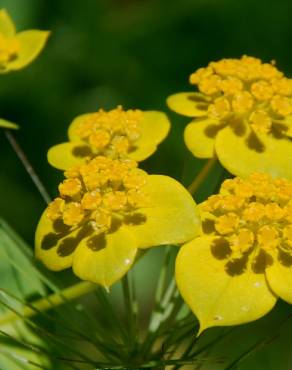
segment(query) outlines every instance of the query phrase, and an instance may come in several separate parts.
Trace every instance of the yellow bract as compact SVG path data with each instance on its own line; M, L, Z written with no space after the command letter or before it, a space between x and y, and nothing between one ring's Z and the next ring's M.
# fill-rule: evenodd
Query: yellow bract
M123 110L121 106L116 107L118 108L108 111L100 110L97 112L82 115L73 120L68 130L68 134L70 142L60 144L51 148L48 153L48 162L55 167L63 170L68 168L85 162L99 155L103 155L112 158L128 158L138 161L144 160L152 154L156 149L158 144L167 136L170 126L167 116L163 112L134 110Z
M16 33L15 27L11 19L6 11L3 8L0 12L0 73L5 73L23 68L33 61L38 55L43 48L49 35L48 31L30 30Z
M14 123L11 122L4 119L1 119L0 117L0 127L7 129L17 129L20 127Z
M66 179L59 185L60 196L52 201L42 216L36 232L36 256L50 269L58 271L72 266L75 273L82 279L89 280L108 287L123 276L133 264L139 248L144 249L166 244L180 244L190 240L200 232L200 221L194 201L187 191L175 180L166 176L150 175L138 168L136 162L130 159L119 160L102 156L98 156L87 163L70 169L65 172Z
M216 155L222 164L232 173L239 176L246 176L252 172L264 170L274 176L279 175L292 179L292 168L286 164L292 160L291 142L292 122L292 79L288 79L275 67L275 63L263 63L258 59L252 57L244 56L239 59L224 59L217 62L212 62L205 68L201 68L190 76L190 83L197 86L199 93L180 93L170 96L167 100L169 107L176 112L195 119L185 129L185 142L190 151L199 158L209 158Z
M292 296L289 282L292 282L292 182L282 178L273 179L270 175L261 173L254 173L246 179L236 178L224 181L218 194L211 196L199 206L202 218L202 232L201 236L188 243L181 248L176 262L176 278L179 289L183 297L199 319L201 325L200 332L208 327L240 324L254 320L266 314L274 305L278 296L292 304Z

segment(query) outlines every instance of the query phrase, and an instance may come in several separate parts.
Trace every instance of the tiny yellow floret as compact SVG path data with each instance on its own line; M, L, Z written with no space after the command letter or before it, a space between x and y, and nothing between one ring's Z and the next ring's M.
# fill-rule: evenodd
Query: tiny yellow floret
M72 179L67 179L62 182L59 186L59 191L61 196L64 196L62 197L68 196L72 197L80 193L82 186L80 180L76 178L70 178Z
M254 102L254 100L249 92L245 91L237 93L235 96L234 96L232 101L232 105L234 112L240 114L244 114L249 112L253 106Z
M283 97L279 95L275 95L271 101L271 106L274 112L279 115L284 117L290 115L292 112L292 106L291 99L290 99L287 97Z
M83 220L84 216L85 215L81 205L77 202L71 202L67 204L66 203L63 213L63 221L65 225L72 226L77 226Z
M219 234L223 235L231 233L235 231L238 226L239 220L238 216L234 213L229 213L218 217L217 221L216 219L215 227Z
M47 217L53 221L54 221L62 217L62 214L64 209L65 201L61 198L56 198L55 200L50 203L47 209Z

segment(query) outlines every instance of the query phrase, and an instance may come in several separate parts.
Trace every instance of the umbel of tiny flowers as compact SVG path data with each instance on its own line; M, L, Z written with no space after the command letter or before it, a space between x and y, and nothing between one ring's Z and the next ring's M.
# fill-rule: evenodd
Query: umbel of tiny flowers
M249 322L257 319L263 316L272 309L278 297L292 304L292 182L283 178L274 179L267 174L256 173L251 175L246 179L236 178L224 181L219 194L213 195L199 205L202 221L202 234L190 242L181 247L176 262L176 278L179 289L183 297L200 321L200 332L209 327L233 325Z
M21 69L25 67L29 64L36 58L43 48L49 35L49 31L29 30L16 33L15 25L8 14L3 8L0 11L0 73L5 73Z
M109 111L100 110L94 113L83 114L74 119L68 129L69 142L59 144L51 148L48 152L48 160L51 165L59 169L65 170L71 167L85 162L99 155L103 155L113 158L128 158L138 161L144 160L155 152L159 143L164 140L168 133L170 128L170 122L165 114L157 111L125 110L119 105L117 108Z
M132 266L137 256L138 250L166 244L180 244L190 240L198 234L200 229L200 221L195 203L190 195L182 185L170 177L158 175L149 175L137 167L137 163L131 159L121 160L113 159L102 156L97 156L88 163L72 168L65 172L66 179L59 186L60 196L51 202L43 214L36 231L36 255L49 269L57 271L72 267L75 274L82 279L102 285L107 288L122 277Z
M292 129L292 80L287 78L276 68L275 63L263 63L258 59L252 57L244 56L240 59L223 59L219 61L210 63L207 67L199 69L190 76L190 83L198 87L198 92L184 92L170 96L167 100L169 107L178 113L194 118L192 122L186 126L184 137L187 146L194 156L201 158L209 158L217 156L222 165L230 172L235 175L244 177L253 172L262 171L269 173L275 176L282 176L292 180L292 168L290 164L292 160L292 147L291 143Z

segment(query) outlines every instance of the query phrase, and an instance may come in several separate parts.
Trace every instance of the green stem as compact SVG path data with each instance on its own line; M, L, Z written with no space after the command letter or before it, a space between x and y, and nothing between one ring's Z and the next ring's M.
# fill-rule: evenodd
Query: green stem
M131 278L132 294L132 299L133 317L133 327L134 333L137 333L138 327L138 314L139 308L138 304L136 286L135 281L134 274L131 274ZM137 334L136 335L137 337Z
M171 312L173 308L173 302L171 302L173 295L176 289L176 287L174 279L173 278L161 302L160 306L160 310L153 313L152 319L150 323L149 328L150 333L155 333L162 322L168 317Z
M127 317L128 338L130 349L132 352L135 341L136 335L136 333L134 327L134 316L135 308L133 302L129 281L128 274L126 274L122 279L122 287L124 300L126 319Z
M174 299L176 290L176 285L174 279L172 279L160 303L159 310L157 309L153 312L149 326L148 333L144 342L142 350L142 354L145 359L149 355L154 344L160 333L161 326L165 321L171 314L175 305Z
M169 263L171 255L172 250L171 246L166 246L165 248L165 252L163 264L159 275L156 291L155 296L155 306L150 318L150 322L149 326L150 328L154 325L152 321L155 321L157 316L161 314L161 302L164 294L165 294L167 275L167 271L169 267Z
M106 313L110 316L110 318L113 323L118 329L124 342L127 338L127 334L124 327L121 323L121 321L113 307L113 306L108 298L108 294L105 290L104 288L99 287L95 292L98 302Z
M218 158L214 157L208 160L199 173L188 187L188 191L192 194L194 194L198 189L206 178L214 166L217 161L217 159Z
M96 285L88 282L81 282L73 286L65 289L62 292L53 294L47 297L38 300L31 304L31 307L24 307L21 311L17 313L13 312L9 312L0 317L0 327L5 324L9 324L22 318L27 318L31 317L35 315L39 312L43 312L60 305L67 301L75 299L94 290L96 287ZM6 293L3 291L4 295Z
M196 338L192 338L189 344L186 348L182 355L181 356L182 359L187 358L189 354L196 342ZM180 366L181 367L180 365L176 365L173 369L174 370L179 370Z
M39 177L33 168L30 162L22 149L14 136L10 130L4 130L7 139L26 170L44 200L47 204L50 203L51 199L45 187L41 181Z

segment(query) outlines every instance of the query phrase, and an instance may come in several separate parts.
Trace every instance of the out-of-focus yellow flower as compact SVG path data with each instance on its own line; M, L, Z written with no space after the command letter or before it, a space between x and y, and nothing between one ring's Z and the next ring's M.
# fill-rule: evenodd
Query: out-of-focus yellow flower
M18 129L19 127L19 126L12 122L0 118L0 127L4 128L5 129Z
M292 79L288 79L275 67L275 63L263 63L258 59L252 57L244 56L240 59L224 59L216 62L212 62L205 68L200 68L190 76L190 83L197 86L199 92L193 92L180 93L170 96L167 100L169 107L178 113L195 118L186 128L184 135L186 145L195 156L201 158L210 158L216 155L222 164L233 174L244 177L253 172L258 171L268 172L274 176L281 176L292 179L292 168L290 164L292 160L291 140L292 134Z
M112 158L128 158L138 161L144 160L152 154L156 149L158 144L167 136L170 126L170 122L165 114L157 111L123 110L121 106L116 107L118 108L109 111L105 111L101 109L97 112L82 115L73 120L68 130L69 142L63 143L55 146L50 149L48 153L48 160L51 165L59 169L65 170L69 167L83 163L99 155L103 155Z
M224 181L219 194L211 196L199 206L202 218L202 235L181 247L176 263L176 279L181 294L198 318L201 326L200 332L209 327L241 324L255 320L263 316L272 309L278 297L292 304L292 182L282 178L273 179L268 174L256 173L251 175L245 180L238 178Z
M25 67L35 59L43 48L49 35L48 31L30 30L24 31L17 33L13 22L6 11L7 10L1 9L0 12L0 73L5 73L21 69Z
M134 263L138 250L166 244L180 244L191 239L199 233L200 227L200 222L194 201L187 191L176 181L170 177L157 175L150 175L136 167L137 163L132 160L117 160L102 156L98 156L88 163L72 168L65 172L66 179L59 186L60 196L52 201L42 216L36 231L36 255L49 269L58 271L72 266L74 273L82 279L91 281L108 287L121 278Z

